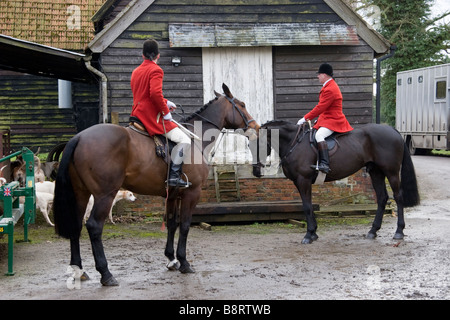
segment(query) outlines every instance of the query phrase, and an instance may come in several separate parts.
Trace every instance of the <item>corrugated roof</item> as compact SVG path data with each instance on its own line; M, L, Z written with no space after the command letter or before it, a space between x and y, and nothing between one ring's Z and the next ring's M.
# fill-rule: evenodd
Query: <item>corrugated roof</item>
M84 50L86 46L94 37L94 28L91 18L106 0L74 0L70 1L64 0L0 0L0 33L5 35L58 48L70 50Z

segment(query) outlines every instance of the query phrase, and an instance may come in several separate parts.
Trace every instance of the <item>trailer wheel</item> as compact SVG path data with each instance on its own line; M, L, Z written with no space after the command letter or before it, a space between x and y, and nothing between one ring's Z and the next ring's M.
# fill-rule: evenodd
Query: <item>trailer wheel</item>
M406 140L406 143L408 147L409 151L411 155L425 155L429 152L428 151L427 149L419 148L414 147L413 144L411 137L412 136L408 136Z

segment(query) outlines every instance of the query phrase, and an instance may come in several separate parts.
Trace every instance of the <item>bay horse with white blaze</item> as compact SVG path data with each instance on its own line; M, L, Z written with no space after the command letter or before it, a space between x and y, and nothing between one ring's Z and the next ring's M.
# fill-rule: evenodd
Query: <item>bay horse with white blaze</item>
M84 212L91 193L95 199L91 214L86 224L91 243L97 271L101 274L101 283L106 286L119 285L109 270L101 238L104 224L116 194L121 187L138 194L167 197L166 204L167 227L168 233L165 254L169 260L167 267L171 270L178 270L183 273L194 272L186 258L186 243L193 212L199 200L202 186L207 178L209 168L202 152L212 141L193 141L191 148L191 164L184 163L183 170L191 185L188 189L172 188L166 189L167 165L164 160L156 155L154 140L127 127L109 124L98 124L87 129L74 136L67 144L59 168L55 184L54 215L56 233L70 240L71 256L70 264L82 268L79 240ZM244 103L233 97L227 86L223 84L224 96L215 92L216 98L184 120L186 124L194 124L194 121L202 121L202 136L209 128L219 132L222 128L235 129L253 129L257 132L259 126L246 109ZM176 259L174 249L174 237L177 227L177 217L179 217L180 228ZM200 152L200 161L193 157Z
M386 176L390 184L398 209L398 221L394 239L403 239L404 219L404 208L417 205L420 201L414 167L408 150L400 134L394 129L386 125L368 124L337 137L338 148L330 158L330 171L326 176L325 182L342 179L365 167L371 178L373 187L375 191L378 205L374 221L366 238L376 238L376 233L381 227L383 215L388 198L385 182ZM317 225L312 206L312 185L317 176L317 171L310 167L316 163L317 153L310 144L308 123L301 127L285 121L277 120L264 124L260 129L256 147L251 147L254 159L253 174L261 178L266 154L260 157L260 149L267 146L268 154L270 154L272 148L278 150L283 171L286 177L293 181L300 194L307 222L307 231L302 243L308 244L319 238L316 233ZM277 129L278 139L271 139Z

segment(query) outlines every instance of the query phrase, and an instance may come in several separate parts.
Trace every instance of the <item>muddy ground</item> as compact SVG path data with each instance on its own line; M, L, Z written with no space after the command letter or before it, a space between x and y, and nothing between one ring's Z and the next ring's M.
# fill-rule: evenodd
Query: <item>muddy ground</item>
M111 271L120 283L118 287L102 287L99 282L99 275L95 270L89 242L84 235L82 242L82 255L85 269L92 279L79 284L68 282L69 242L55 237L45 223L34 226L30 238L35 239L32 243L15 243L14 277L3 276L6 269L5 238L0 241L0 299L215 299L228 300L245 299L450 299L450 193L448 189L450 178L450 157L414 156L413 160L420 185L422 205L407 210L404 241L393 240L397 218L385 216L384 223L375 240L366 240L365 235L370 228L371 220L334 222L320 220L318 229L319 240L310 245L300 245L306 229L285 224L214 226L210 232L196 227L192 228L188 241L188 258L197 273L185 275L165 269L166 259L163 254L165 243L165 232L160 230L161 224L145 222L116 227L106 226L104 244Z

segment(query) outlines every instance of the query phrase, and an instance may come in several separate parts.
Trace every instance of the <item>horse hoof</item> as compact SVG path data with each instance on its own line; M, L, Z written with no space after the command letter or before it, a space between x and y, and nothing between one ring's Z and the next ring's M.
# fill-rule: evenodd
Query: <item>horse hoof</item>
M167 270L174 271L179 270L180 266L180 262L176 259L175 259L171 261L165 266L169 269Z
M304 238L301 243L304 244L310 244L314 241L310 238Z
M90 278L86 272L83 272L83 273L80 278L81 281L85 281L90 280Z
M195 270L189 265L182 267L179 269L180 272L184 274L191 273L195 273Z
M403 233L397 232L396 232L393 238L395 240L403 240L404 236Z
M372 233L369 232L366 237L366 239L371 239L371 240L376 238L378 236L376 234Z
M119 284L117 280L112 276L109 279L105 280L101 279L101 284L104 286L118 286Z

